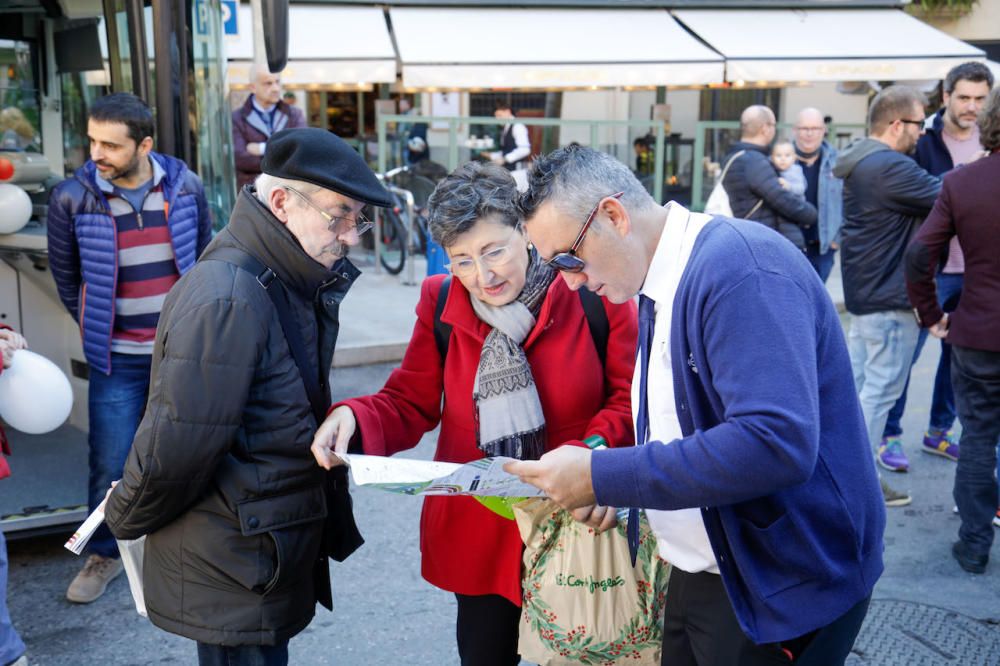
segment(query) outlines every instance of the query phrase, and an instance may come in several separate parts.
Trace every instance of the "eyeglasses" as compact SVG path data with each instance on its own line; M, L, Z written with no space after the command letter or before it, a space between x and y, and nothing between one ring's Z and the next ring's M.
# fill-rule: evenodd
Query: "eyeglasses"
M480 263L485 267L491 269L499 267L509 262L513 256L513 252L510 245L495 248L482 254L478 258L468 257L444 265L454 275L458 277L466 277L470 276L476 272L478 263Z
M513 242L503 246L494 248L483 253L478 258L464 257L444 265L452 274L458 277L469 277L477 271L477 264L481 263L485 267L491 269L499 267L509 262L514 256ZM512 239L519 229L515 229Z
M329 231L339 234L349 233L353 228L359 236L372 229L373 223L361 213L357 213L353 219L346 216L335 216L331 215L311 201L308 197L294 188L285 186L284 189L295 194L309 206L315 210L327 221ZM342 227L338 232L337 227Z
M899 118L901 119L897 119L902 123L920 126L924 126L926 121L924 120L916 120Z
M545 263L560 271L572 273L577 273L582 271L586 263L575 255L581 245L595 217L601 203L606 197L602 197L595 205L572 245L567 251L558 253ZM619 199L624 195L624 192L619 192L609 195L610 198Z
M809 134L826 133L826 127L812 127L798 126L794 128L796 132L800 132L805 134Z

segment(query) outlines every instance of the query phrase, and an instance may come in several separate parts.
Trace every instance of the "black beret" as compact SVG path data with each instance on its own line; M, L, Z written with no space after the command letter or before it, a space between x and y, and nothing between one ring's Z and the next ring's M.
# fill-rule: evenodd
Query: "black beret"
M376 206L387 207L393 205L388 192L355 149L334 134L321 128L295 128L280 130L268 139L261 165L262 172L277 177L308 182L359 201Z

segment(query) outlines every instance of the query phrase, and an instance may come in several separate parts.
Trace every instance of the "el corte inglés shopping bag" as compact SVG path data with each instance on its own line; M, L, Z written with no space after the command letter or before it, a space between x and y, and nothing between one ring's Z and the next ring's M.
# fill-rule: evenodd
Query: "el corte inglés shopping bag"
M522 609L518 648L523 659L544 666L556 666L572 664L660 666L663 612L670 565L658 557L655 538L643 514L640 526L640 542L636 567L631 566L624 522L602 534L574 520L570 514L548 499L530 499L513 506L522 539L526 546L523 558Z

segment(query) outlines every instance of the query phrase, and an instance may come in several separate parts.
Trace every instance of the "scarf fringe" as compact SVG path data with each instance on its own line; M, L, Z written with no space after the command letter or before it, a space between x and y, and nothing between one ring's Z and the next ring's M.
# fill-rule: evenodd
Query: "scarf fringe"
M545 453L546 439L546 434L544 425L540 428L530 432L513 434L494 441L485 443L477 442L479 447L487 457L494 457L501 456L513 458L520 460L537 460Z

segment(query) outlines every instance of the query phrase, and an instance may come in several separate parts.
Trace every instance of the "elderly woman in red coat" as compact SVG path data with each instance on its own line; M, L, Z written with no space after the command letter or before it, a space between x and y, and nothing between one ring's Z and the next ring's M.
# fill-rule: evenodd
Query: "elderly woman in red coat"
M452 328L445 358L441 358L433 331L444 275L426 279L417 308L417 321L403 361L378 393L337 404L317 433L312 452L324 468L337 463L330 452L361 451L370 455L390 455L415 446L423 435L441 423L435 460L462 463L491 455L533 460L559 445L633 445L630 396L637 332L635 305L615 305L600 298L608 323L606 355L603 366L580 299L531 248L520 226L515 182L505 169L488 164L467 163L440 183L429 201L431 232L449 255L451 276L440 320ZM517 665L517 643L521 598L521 542L515 522L494 512L472 497L430 497L425 500L421 522L422 574L427 581L456 595L458 649L463 666ZM597 506L587 513L591 524L611 525L613 512Z

